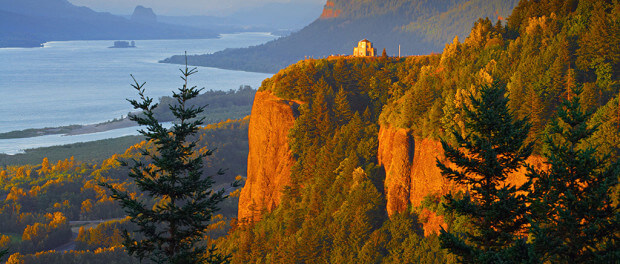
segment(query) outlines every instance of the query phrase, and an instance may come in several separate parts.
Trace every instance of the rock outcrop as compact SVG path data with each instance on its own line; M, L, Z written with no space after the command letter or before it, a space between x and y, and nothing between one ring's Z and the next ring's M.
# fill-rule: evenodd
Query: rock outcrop
M153 24L157 23L157 19L156 15L151 8L146 8L140 5L138 5L134 10L133 15L132 13L131 19L132 21L137 22L144 24Z
M283 188L290 183L291 166L295 163L288 142L289 131L293 126L297 113L297 108L301 102L285 100L278 98L269 91L258 91L255 97L249 125L249 146L247 180L240 196L238 214L238 219L243 222L255 221L259 220L262 213L271 211L279 204Z
M443 151L440 143L430 139L416 140L409 130L381 126L379 134L379 141L378 158L379 162L384 168L386 173L385 186L385 191L387 203L386 207L389 215L404 211L411 204L415 206L419 206L425 196L432 193L445 193L456 186L441 176L439 168L436 167L436 158L439 157L443 162Z
M336 8L334 2L330 1L327 1L325 5L322 13L319 19L326 19L339 17L342 11L342 10Z
M436 166L436 158L445 163L442 146L438 141L430 139L415 139L409 130L382 125L379 134L378 162L384 167L386 173L385 190L388 216L406 210L409 205L419 206L426 195L436 193L442 195L452 190L457 190L462 187L444 178ZM440 217L431 212L423 212L421 218L425 224L424 229L426 234L437 232L443 221ZM509 175L506 182L516 185L521 185L527 181L525 174L527 169L523 168ZM532 155L526 162L537 167L543 166L543 158Z
M297 109L301 102L285 100L274 95L269 91L260 91L256 93L249 126L249 149L247 179L239 200L238 219L242 222L258 221L263 213L271 211L281 203L282 189L290 183L291 169L294 163L288 140L289 130L293 127L297 114ZM382 125L379 132L378 162L384 167L386 176L384 184L388 216L408 209L408 205L419 206L425 197L431 194L445 194L451 191L455 191L462 187L444 178L436 166L436 158L444 163L443 149L439 141L431 139L416 139L409 130ZM428 210L422 212L420 218L425 224L425 234L436 233L443 223L443 218ZM506 181L519 186L526 181L525 168L510 175ZM544 161L539 157L531 157L527 163L540 167Z

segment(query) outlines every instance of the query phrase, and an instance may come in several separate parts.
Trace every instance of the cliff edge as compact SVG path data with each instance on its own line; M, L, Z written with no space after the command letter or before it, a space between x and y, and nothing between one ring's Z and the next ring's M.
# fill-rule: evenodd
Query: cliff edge
M270 212L280 204L283 188L290 183L291 171L294 162L288 141L288 134L298 116L297 109L301 102L282 99L274 95L268 89L256 93L249 126L249 149L247 179L239 200L238 218L242 222L258 221L263 213ZM445 161L441 144L434 139L416 139L410 130L382 125L378 135L379 144L377 156L380 165L384 167L386 176L384 181L387 215L403 212L411 205L415 207L420 206L424 198L431 194L445 194L451 191L458 191L461 187L443 177L436 165L436 160ZM426 234L437 232L443 221L441 217L425 211L423 218L427 220L424 228ZM508 176L507 182L516 185L521 185L526 181L525 168ZM531 157L527 163L542 167L543 160L539 157Z
M419 206L426 195L433 193L445 194L450 190L457 187L442 176L439 169L436 165L436 158L445 161L441 144L439 142L429 139L416 140L409 130L387 126L381 126L379 133L378 162L385 168L386 175L385 182L385 191L388 215L404 211L411 204L415 206Z
M288 142L288 134L293 125L297 115L296 110L300 103L295 101L284 100L277 97L269 91L258 91L255 97L250 119L248 135L249 141L249 146L247 180L240 196L238 214L238 220L247 222L258 221L263 212L270 212L280 203L281 191L290 182L291 168L294 162Z

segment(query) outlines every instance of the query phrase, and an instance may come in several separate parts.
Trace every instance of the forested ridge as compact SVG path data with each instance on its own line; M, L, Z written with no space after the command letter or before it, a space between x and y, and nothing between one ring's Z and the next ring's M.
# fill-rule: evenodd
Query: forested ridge
M547 157L551 147L543 139L559 131L547 125L555 118L564 100L576 98L584 111L594 111L594 117L587 122L594 134L579 141L584 151L589 145L597 150L591 153L610 165L618 161L620 112L618 101L618 61L620 4L616 1L520 1L507 22L479 19L466 39L456 37L445 48L442 54L401 58L385 57L363 58L337 57L304 60L280 71L264 82L258 92L270 92L281 98L301 102L295 123L288 136L295 163L291 170L290 185L283 189L281 204L272 211L263 214L261 219L243 219L219 245L233 255L233 263L291 263L316 262L349 263L453 263L458 259L443 248L437 233L426 233L427 226L443 224L450 233L463 233L474 230L470 220L444 208L445 198L440 194L429 194L420 204L387 217L385 169L378 164L378 130L390 127L410 131L415 138L443 139L454 144L453 130L465 134L470 130L464 110L472 107L472 98L478 98L484 86L498 85L505 88L509 111L517 119L526 119L531 126L525 142L532 142L534 155ZM599 240L590 246L597 250L613 246L618 229L610 231L611 240ZM618 185L606 191L613 201L616 218L618 214ZM553 253L536 253L553 260ZM453 188L457 200L464 196Z
M575 144L576 148L595 147L593 155L610 163L618 160L620 153L620 111L618 69L620 57L620 3L616 1L520 1L506 22L486 19L477 19L468 38L455 37L439 54L399 58L393 57L308 59L289 66L263 82L259 92L269 92L282 99L299 102L294 124L287 137L295 163L291 170L291 183L283 189L281 203L270 212L260 211L260 219L234 219L236 205L226 205L220 225L231 227L215 243L219 249L232 255L232 263L455 263L459 259L442 247L439 233L427 232L428 226L441 226L451 233L463 233L474 229L472 220L445 208L446 198L438 193L426 195L421 204L387 216L385 170L378 161L379 129L389 127L409 131L417 139L444 140L453 144L458 141L451 132L468 133L467 109L472 108L472 98L479 98L483 87L497 85L505 88L509 109L516 119L527 119L531 126L525 142L533 142L534 155L545 155L551 150L545 139L557 132L557 126L551 126L565 99L580 98L578 102L584 110L594 112L587 124L593 135ZM1 223L9 223L0 238L0 250L8 244L22 253L11 258L28 262L77 263L84 259L99 259L108 263L128 263L132 262L119 247L118 228L127 226L126 219L79 230L77 249L84 250L66 254L40 251L51 249L47 241L67 241L68 220L124 217L122 211L93 180L100 179L130 191L136 187L127 181L127 169L119 167L117 160L135 157L139 148L153 146L144 142L129 149L126 153L96 164L67 159L54 164L44 161L36 165L3 167L0 173ZM247 135L248 119L209 126L203 132L201 146L218 147L207 168L231 168L223 182L231 181L237 174L244 175L246 168L238 161L247 157ZM608 190L617 216L620 189L616 186ZM615 245L616 241L601 240L597 247ZM359 1L360 6L350 8L363 14L365 1ZM456 199L465 195L453 188ZM334 8L345 8L335 1ZM619 230L609 230L613 236ZM612 246L612 254L619 254ZM214 231L219 236L224 231Z

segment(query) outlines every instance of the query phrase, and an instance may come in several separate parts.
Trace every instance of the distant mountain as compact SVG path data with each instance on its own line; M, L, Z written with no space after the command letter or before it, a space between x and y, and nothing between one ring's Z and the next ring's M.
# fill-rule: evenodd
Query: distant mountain
M156 15L151 8L147 8L140 5L138 5L134 10L134 11L131 17L131 21L132 21L145 24L153 24L157 23L157 17Z
M355 0L331 0L326 2L321 16L312 23L298 32L262 45L240 49L229 49L211 54L190 56L189 62L195 65L263 72L275 72L307 56L316 58L336 54L351 54L358 41L365 38L369 39L380 52L384 47L389 55L397 55L399 44L403 55L427 54L433 52L440 52L446 43L450 42L455 36L466 37L477 18L488 17L494 21L505 18L517 4L519 0L393 0L377 1ZM172 57L161 61L168 63L185 63L182 57Z
M41 23L33 22L34 18L27 16L0 10L0 47L38 47L45 41L39 36L30 32L25 32L21 30L24 27L30 27L32 28L45 25L45 23ZM16 24L20 26L12 26Z
M45 1L35 0L0 0L0 47L22 47L37 46L47 41L78 40L151 39L194 38L208 38L217 37L216 33L203 29L183 27L154 22L144 24L144 13L141 20L131 20L108 13L96 12L86 7L78 7L65 0L49 0Z

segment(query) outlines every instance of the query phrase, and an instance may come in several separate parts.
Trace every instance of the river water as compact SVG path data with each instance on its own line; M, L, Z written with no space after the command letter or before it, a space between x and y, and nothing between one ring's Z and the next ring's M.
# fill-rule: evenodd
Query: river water
M70 41L46 43L43 48L0 48L0 132L5 132L30 128L53 127L76 124L92 124L118 118L133 110L125 98L136 98L136 93L130 85L132 81L130 74L134 75L139 82L146 82L146 94L154 99L169 94L181 85L179 74L180 65L162 64L157 61L173 55L187 54L199 54L210 53L227 48L243 47L260 44L275 39L274 35L263 33L224 34L218 39L182 40L144 40L136 41L137 48L111 49L113 41ZM241 85L249 85L257 89L268 74L199 67L198 73L190 77L190 85L216 90L225 90L236 89ZM14 154L28 148L48 146L111 138L136 133L134 128L75 136L45 136L32 138L0 140L0 153Z

